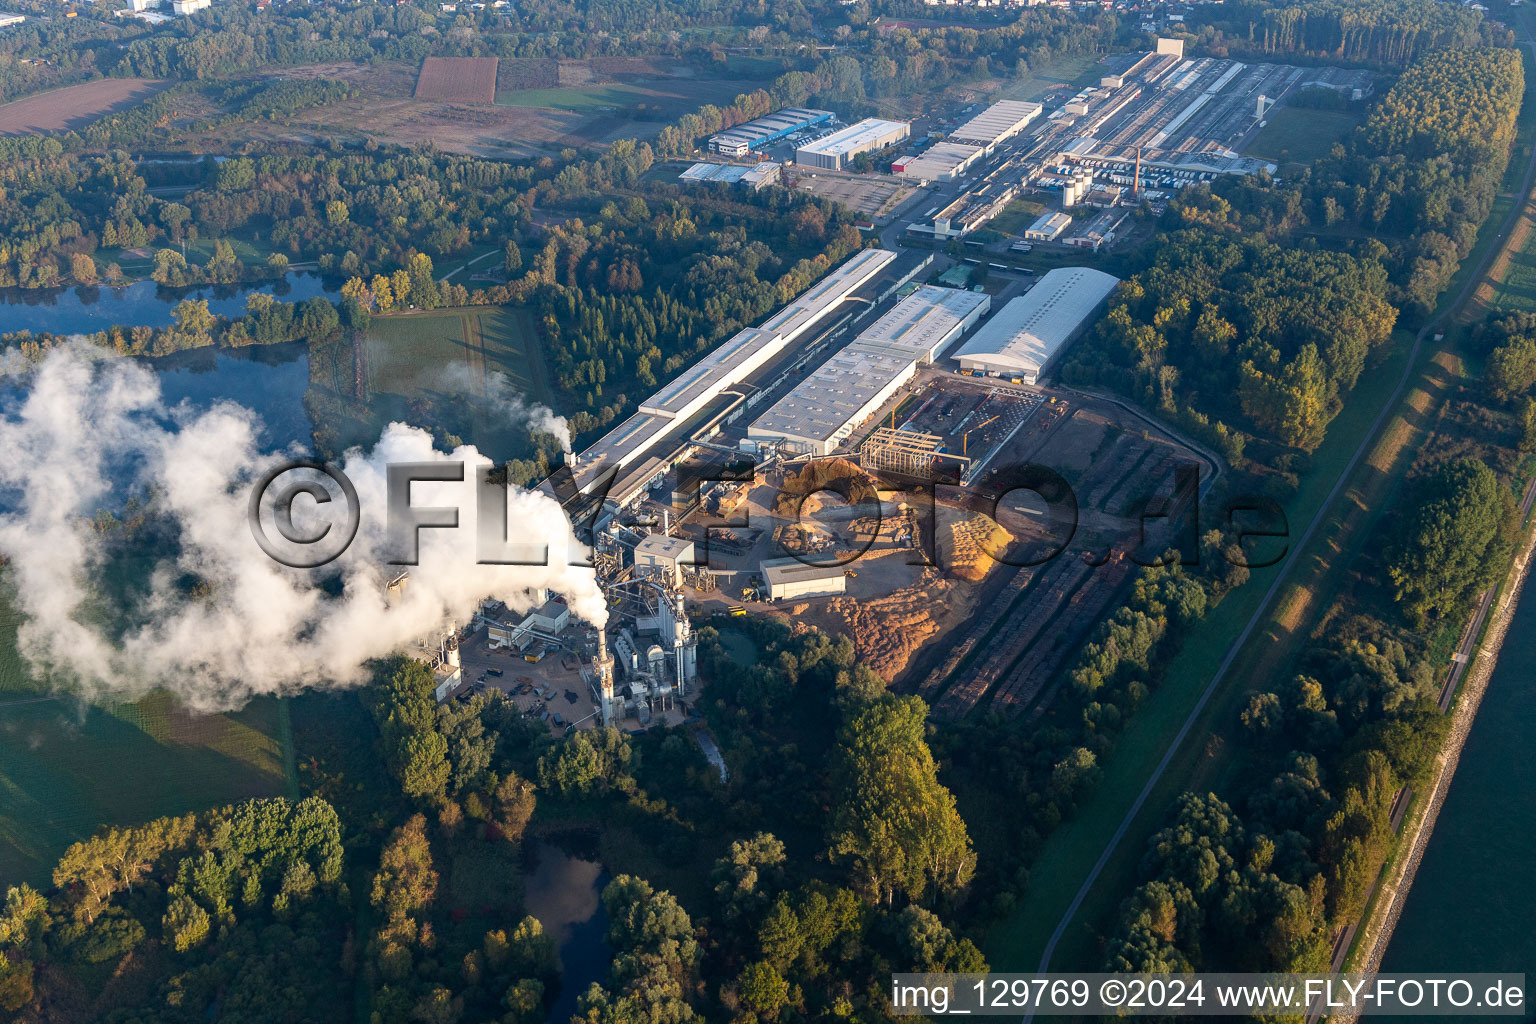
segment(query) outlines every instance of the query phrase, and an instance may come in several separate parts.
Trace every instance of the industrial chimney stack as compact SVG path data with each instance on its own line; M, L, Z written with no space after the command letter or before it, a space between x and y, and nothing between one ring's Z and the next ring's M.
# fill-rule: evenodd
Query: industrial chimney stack
M598 645L594 665L597 673L600 696L602 722L605 727L612 724L614 708L614 680L613 676L614 660L607 648L605 627L599 627L598 632Z

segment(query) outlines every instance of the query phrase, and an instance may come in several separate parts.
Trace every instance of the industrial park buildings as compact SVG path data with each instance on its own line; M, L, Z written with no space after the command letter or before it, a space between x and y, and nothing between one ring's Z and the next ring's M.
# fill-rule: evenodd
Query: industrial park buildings
M990 298L987 294L925 285L913 292L827 361L748 427L749 440L781 442L786 449L820 455L829 455L855 428L916 374L919 364L934 361L990 308Z
M755 329L750 327L732 336L641 404L638 411L603 436L579 456L568 457L576 488L582 494L592 493L613 473L620 474L609 490L609 497L622 506L667 467L664 458L650 453L668 434L676 434L731 386L740 383L832 312L839 303L885 268L897 255L888 249L865 249L854 255ZM548 480L540 487L553 496L554 487Z
M998 376L1017 377L1025 384L1036 384L1043 373L1090 321L1094 313L1119 283L1117 278L1090 268L1074 267L1051 270L1028 293L1008 303L955 353L962 369Z
M712 151L728 156L742 157L805 129L832 121L834 116L831 111L803 108L788 108L726 130L711 137L708 144Z
M1021 101L999 101L948 134L951 141L990 147L1016 135L1040 114L1042 107L1040 103Z
M829 170L842 170L859 154L877 151L909 138L910 130L908 123L870 118L832 133L797 149L795 156L797 165Z

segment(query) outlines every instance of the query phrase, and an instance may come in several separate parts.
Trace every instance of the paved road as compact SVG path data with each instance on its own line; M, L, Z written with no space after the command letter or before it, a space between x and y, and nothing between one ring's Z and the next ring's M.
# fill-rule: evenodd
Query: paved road
M1103 869L1112 856L1210 700L1225 679L1228 671L1256 628L1269 616L1275 598L1297 561L1292 558L1285 571L1278 573L1249 621L1231 645L1215 673L1082 884L1056 928L1042 954L1038 971L1047 972L1056 947ZM1303 551L1317 529L1327 519L1358 465L1375 442L1381 430L1398 409L1403 396L1418 367L1424 341L1458 314L1474 293L1496 258L1507 248L1508 244L1492 247L1475 268L1452 303L1422 327L1416 335L1398 384L1362 438L1360 444L1291 551ZM1533 147L1517 197L1529 196L1536 181L1536 146ZM1526 208L1524 202L1515 202L1501 227L1499 238L1506 239ZM1525 44L1536 55L1536 44L1529 40Z

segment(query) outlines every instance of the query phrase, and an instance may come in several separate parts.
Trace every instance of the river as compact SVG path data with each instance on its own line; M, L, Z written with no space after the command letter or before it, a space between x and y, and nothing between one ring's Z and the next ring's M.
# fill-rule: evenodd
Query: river
M1536 966L1536 883L1530 878L1530 849L1536 830L1536 761L1531 755L1531 736L1536 733L1536 638L1536 598L1528 585L1516 608L1476 718L1471 726L1454 776L1382 962L1381 972L1407 973L1451 971L1526 972Z
M193 288L166 288L147 280L119 287L78 287L66 289L0 289L0 333L24 330L62 334L92 333L113 326L166 327L173 323L172 310L182 299L207 300L211 313L231 318L244 314L247 296L255 291L270 294L290 303L320 295L335 301L341 293L318 274L294 270L281 279L235 284L209 285Z

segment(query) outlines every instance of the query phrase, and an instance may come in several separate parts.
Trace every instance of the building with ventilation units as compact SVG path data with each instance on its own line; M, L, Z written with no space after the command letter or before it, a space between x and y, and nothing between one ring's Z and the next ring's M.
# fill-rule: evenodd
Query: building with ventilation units
M682 566L692 566L694 559L694 543L687 538L658 533L650 533L634 547L634 566L636 575L640 577L658 577L666 586L677 587L682 585Z
M972 144L990 148L1018 134L1041 113L1042 105L1034 102L1020 101L1001 101L991 105L984 111L947 134L949 139L956 142Z

